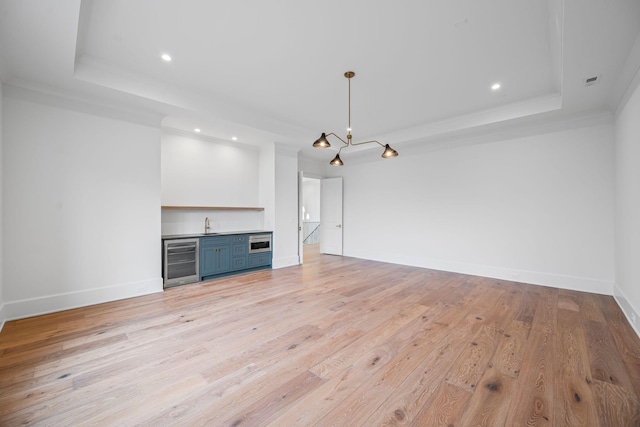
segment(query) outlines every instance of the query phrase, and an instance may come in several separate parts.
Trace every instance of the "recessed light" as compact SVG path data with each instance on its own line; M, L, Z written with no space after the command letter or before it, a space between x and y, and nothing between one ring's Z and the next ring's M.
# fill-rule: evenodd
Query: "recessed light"
M199 133L201 132L201 129L200 128L196 128L195 127L194 132Z
M231 139L234 141L237 141L239 139L235 136L234 135Z
M168 54L164 53L166 54L162 54L161 57L164 61L169 62L173 61L172 60L172 57Z
M501 88L501 87L500 83L494 83L491 87L491 89L495 91Z

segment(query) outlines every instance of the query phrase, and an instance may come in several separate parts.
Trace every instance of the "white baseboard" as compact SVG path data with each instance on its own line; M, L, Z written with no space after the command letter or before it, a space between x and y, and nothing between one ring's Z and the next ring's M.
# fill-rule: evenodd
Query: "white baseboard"
M132 282L105 287L72 292L16 301L6 302L4 306L6 320L13 320L97 304L160 292L163 292L163 282L162 278L156 278L143 281Z
M3 328L7 317L6 314L5 304L1 304L3 305L0 305L0 332L1 332Z
M613 281L549 273L473 264L442 260L407 257L374 256L377 254L348 254L349 256L382 262L386 262L458 273L493 278L522 283L539 285L599 294L608 295L613 295Z
M613 282L611 281L594 279L590 278L557 274L513 269L507 269L486 267L480 268L472 268L466 269L465 274L469 274L522 283L538 285L598 294L605 295L612 295L613 289Z
M295 265L299 265L299 258L296 254L295 256L284 257L275 259L272 260L272 267L275 269L293 266Z
M626 315L627 320L635 332L640 339L640 329L639 331L640 317L638 311L634 309L629 300L624 293L617 283L614 283L614 290L613 294L614 298L624 314Z

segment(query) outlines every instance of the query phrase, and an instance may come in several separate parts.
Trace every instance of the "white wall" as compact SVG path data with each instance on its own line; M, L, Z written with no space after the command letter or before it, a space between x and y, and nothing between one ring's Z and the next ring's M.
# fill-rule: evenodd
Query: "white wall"
M399 147L400 156L390 160L379 159L367 163L352 161L343 156L346 166L326 170L337 176L344 176L344 255L370 259L606 294L611 294L614 274L613 237L613 127L610 116L566 130L555 130L522 137L515 136L482 143L441 145L439 150L430 149L428 143Z
M4 173L3 162L3 102L4 104L3 95L2 83L0 80L0 331L1 331L6 320L6 313L4 301L4 294L3 290L4 286L3 249L3 221L2 217L3 207L3 177Z
M298 168L297 151L276 144L275 151L275 218L273 268L279 268L299 264L298 249Z
M258 185L259 193L259 205L265 209L264 214L264 228L271 231L275 231L275 184L275 143L267 144L260 148L259 165L259 181Z
M325 170L330 161L335 154L335 152L324 150L327 157L326 161L322 160L322 161L313 160L298 156L298 169L303 172L305 177L320 178L325 177Z
M313 178L304 178L303 183L303 203L305 215L304 221L320 222L320 180Z
M246 145L233 146L229 144L179 135L163 131L162 136L161 175L162 205L251 207L258 206L259 198L258 179L259 167L258 163L259 151Z
M614 295L639 335L640 294L640 166L640 90L638 85L630 90L632 94L623 110L617 116L615 126L616 207L616 251L615 283Z
M240 144L229 144L224 142L163 131L161 154L161 172L162 206L260 207L259 195L259 151L255 148ZM200 233L204 231L204 218L210 218L211 231L233 231L260 230L264 228L264 211L191 210L183 211L162 210L162 235Z
M4 101L4 195L4 296L8 318L16 318L108 301L162 290L160 244L160 129L87 114L78 111L5 96Z
M209 232L252 231L264 230L264 211L221 210L204 209L184 210L174 210L162 209L162 236L184 234L195 234L204 233L205 218L208 218L210 226Z

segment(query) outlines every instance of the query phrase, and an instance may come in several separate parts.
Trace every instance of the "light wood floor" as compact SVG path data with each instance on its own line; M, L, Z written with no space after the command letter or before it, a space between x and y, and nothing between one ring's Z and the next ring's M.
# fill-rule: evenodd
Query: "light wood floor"
M0 336L0 425L96 425L333 426L413 425L418 426L640 426L640 343L611 297L348 258L322 255L309 257L304 266L265 271L174 288L163 293L7 323Z

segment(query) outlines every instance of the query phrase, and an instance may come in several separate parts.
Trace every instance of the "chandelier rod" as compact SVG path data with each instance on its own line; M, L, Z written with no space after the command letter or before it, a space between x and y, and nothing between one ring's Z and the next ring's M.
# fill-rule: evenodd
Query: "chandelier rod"
M344 75L348 80L348 118L347 139L350 144L351 142L352 137L351 132L351 78L355 77L355 72L351 71L348 71L344 73Z
M349 72L345 73L346 77L347 75L348 83L348 134L352 133L351 132L351 90L350 85L351 81L351 77L349 77Z

